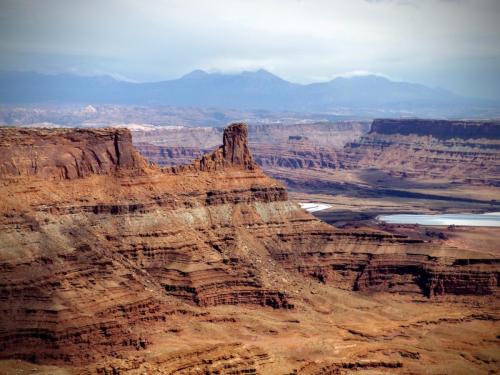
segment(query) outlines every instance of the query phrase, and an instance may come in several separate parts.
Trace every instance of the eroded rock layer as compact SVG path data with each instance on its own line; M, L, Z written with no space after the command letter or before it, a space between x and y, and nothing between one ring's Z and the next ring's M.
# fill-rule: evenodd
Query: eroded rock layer
M472 121L418 120L375 120L372 125L371 131L360 139L347 145L342 154L342 158L346 169L354 169L373 168L389 172L394 175L417 178L437 178L443 180L500 186L500 123L491 121L476 122Z
M281 167L298 169L303 168L338 168L339 164L336 149L340 149L347 143L355 140L369 130L369 124L362 122L340 122L336 123L322 122L321 123L252 125L249 129L249 144L255 161L266 170L271 170L276 167ZM134 144L147 159L163 166L169 166L189 163L194 159L214 148L220 144L220 129L214 128L167 128L146 132L134 132Z
M201 157L204 153L204 151L209 152L208 150L203 150L198 147L178 147L160 146L145 142L140 142L135 144L135 146L145 158L149 161L161 166L171 166L189 164L194 160Z
M319 172L323 170L360 172L377 170L397 178L424 179L438 179L442 182L452 182L469 184L498 186L500 182L500 123L495 121L462 121L403 119L382 119L373 121L370 132L364 135L360 129L351 124L340 124L334 129L331 124L305 125L301 128L297 126L291 130L275 126L253 126L254 137L250 144L255 161L270 174L276 177L280 176L280 169L310 170ZM189 149L180 147L166 140L168 129L163 134L163 141L154 141L153 137L143 138L156 143L138 143L137 147L148 159L162 165L177 165L193 159L207 150L206 144L200 140L195 142L192 135ZM300 186L301 175L294 172L295 184ZM280 129L287 137L277 135ZM204 134L200 130L199 139ZM267 138L261 134L270 134ZM196 131L190 128L191 133Z
M144 161L132 145L130 132L123 129L118 129L114 131L102 130L68 129L62 130L50 129L38 129L26 130L15 128L1 128L0 133L0 179L15 176L31 176L35 175L47 179L71 179L85 177L94 174L107 174L121 170L138 171L145 167Z
M250 147L255 163L262 167L265 171L271 171L275 168L300 169L328 168L335 169L341 167L342 160L339 160L337 151L327 148L323 148L315 146L308 140L302 138L299 140L292 138L282 144L268 144L250 143ZM148 160L162 166L173 166L187 164L200 157L210 150L193 147L189 147L159 146L147 143L137 143L135 145L142 155Z
M83 132L72 130L4 130L1 144L7 152L0 154L2 167L0 218L0 358L14 358L45 363L87 364L102 358L128 362L129 368L138 368L129 357L131 352L147 352L160 333L179 331L174 325L186 325L206 318L211 308L226 306L250 306L288 311L307 300L290 280L302 280L304 275L322 283L347 290L395 292L418 296L484 294L498 294L498 264L496 259L388 233L369 230L340 230L319 221L287 199L287 193L282 185L266 176L254 163L247 144L247 127L236 123L225 130L222 147L186 166L161 169L147 164L135 153L128 131L113 129ZM259 349L234 344L234 349L214 345L194 351L182 350L163 363L173 372L231 369L234 364L235 373L255 372L273 359ZM117 373L110 367L101 367L101 373Z

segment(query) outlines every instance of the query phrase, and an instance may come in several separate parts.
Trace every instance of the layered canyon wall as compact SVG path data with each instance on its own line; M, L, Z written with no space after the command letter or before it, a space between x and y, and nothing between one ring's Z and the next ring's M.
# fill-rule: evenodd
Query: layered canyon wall
M3 318L0 322L0 359L12 358L44 363L86 364L98 361L124 361L134 352L142 352L155 343L155 335L176 334L172 325L209 319L211 308L219 306L251 306L288 311L309 300L297 286L308 280L349 291L393 292L422 297L449 295L498 295L499 269L498 258L490 255L446 247L438 242L426 242L399 235L368 229L342 230L323 223L287 199L287 192L281 184L266 176L253 160L247 141L247 126L235 123L224 131L222 146L188 165L162 168L147 164L132 146L130 134L127 130L107 129L89 131L0 129L0 195L0 308ZM246 351L235 345L229 358L260 358L265 362L267 357L257 350ZM193 358L205 355L202 349ZM206 352L207 361L214 351Z
M345 169L365 169L369 168L387 171L396 176L430 179L438 179L445 181L500 186L500 122L490 121L466 121L420 120L410 119L406 120L374 120L371 131L357 141L348 144L343 151L343 158Z
M280 177L283 169L295 170L338 171L346 171L356 173L366 170L378 170L394 177L479 185L500 186L500 123L495 121L460 121L405 119L391 120L382 119L373 121L370 132L364 134L361 124L340 124L335 127L319 124L301 125L287 130L287 126L283 125L256 126L254 132L262 135L251 138L251 148L257 163L273 176ZM147 142L138 143L137 147L148 159L162 165L174 165L191 160L210 149L207 143L194 141L191 136L190 147L177 147L166 141L156 140L154 145ZM292 177L299 186L301 177L298 171ZM163 139L168 138L165 132Z
M346 122L330 123L322 123L253 125L249 127L249 142L255 161L266 170L276 167L295 168L335 168L339 167L336 149L340 149L347 143L355 140L369 130L369 124L365 122ZM206 153L218 146L221 138L220 129L214 128L182 128L158 130L147 132L134 132L134 144L147 159L163 166L185 164Z

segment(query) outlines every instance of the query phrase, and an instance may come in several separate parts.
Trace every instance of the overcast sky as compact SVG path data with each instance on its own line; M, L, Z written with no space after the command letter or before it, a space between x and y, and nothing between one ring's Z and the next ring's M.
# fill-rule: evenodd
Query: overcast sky
M414 82L446 88L463 95L500 98L500 0L213 0L0 0L0 70L31 70L43 72L72 72L85 75L106 74L135 81L152 81L176 78L195 69L224 72L233 72L263 68L293 82L305 83L332 79L337 76L370 73L382 74L392 79Z

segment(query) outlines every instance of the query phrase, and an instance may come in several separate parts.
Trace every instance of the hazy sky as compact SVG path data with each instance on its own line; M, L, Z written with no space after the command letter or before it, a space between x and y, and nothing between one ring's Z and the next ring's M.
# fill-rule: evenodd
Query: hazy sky
M500 98L500 0L213 0L0 0L0 70L32 70L44 72L72 72L80 74L105 74L136 81L149 81L176 78L194 69L227 72L264 68L288 80L304 83L331 79L337 76L371 72L385 75L389 78L443 87L464 95Z

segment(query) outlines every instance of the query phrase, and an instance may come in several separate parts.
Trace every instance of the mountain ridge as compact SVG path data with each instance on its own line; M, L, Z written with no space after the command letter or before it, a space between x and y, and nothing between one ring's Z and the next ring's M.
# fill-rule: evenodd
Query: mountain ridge
M442 88L433 88L415 83L393 81L383 76L373 75L346 77L337 77L329 81L306 84L292 83L263 69L255 71L245 71L233 74L212 73L201 70L195 70L177 79L154 82L138 83L118 80L108 75L94 76L81 76L67 73L52 75L33 72L0 72L0 103L9 104L52 103L57 104L80 103L95 103L141 105L166 105L181 106L276 110L289 110L309 112L326 112L350 109L356 111L369 109L376 110L392 110L419 114L430 108L437 109L445 112L459 109L464 110L480 107L498 109L500 104L489 99L471 98L460 96Z

